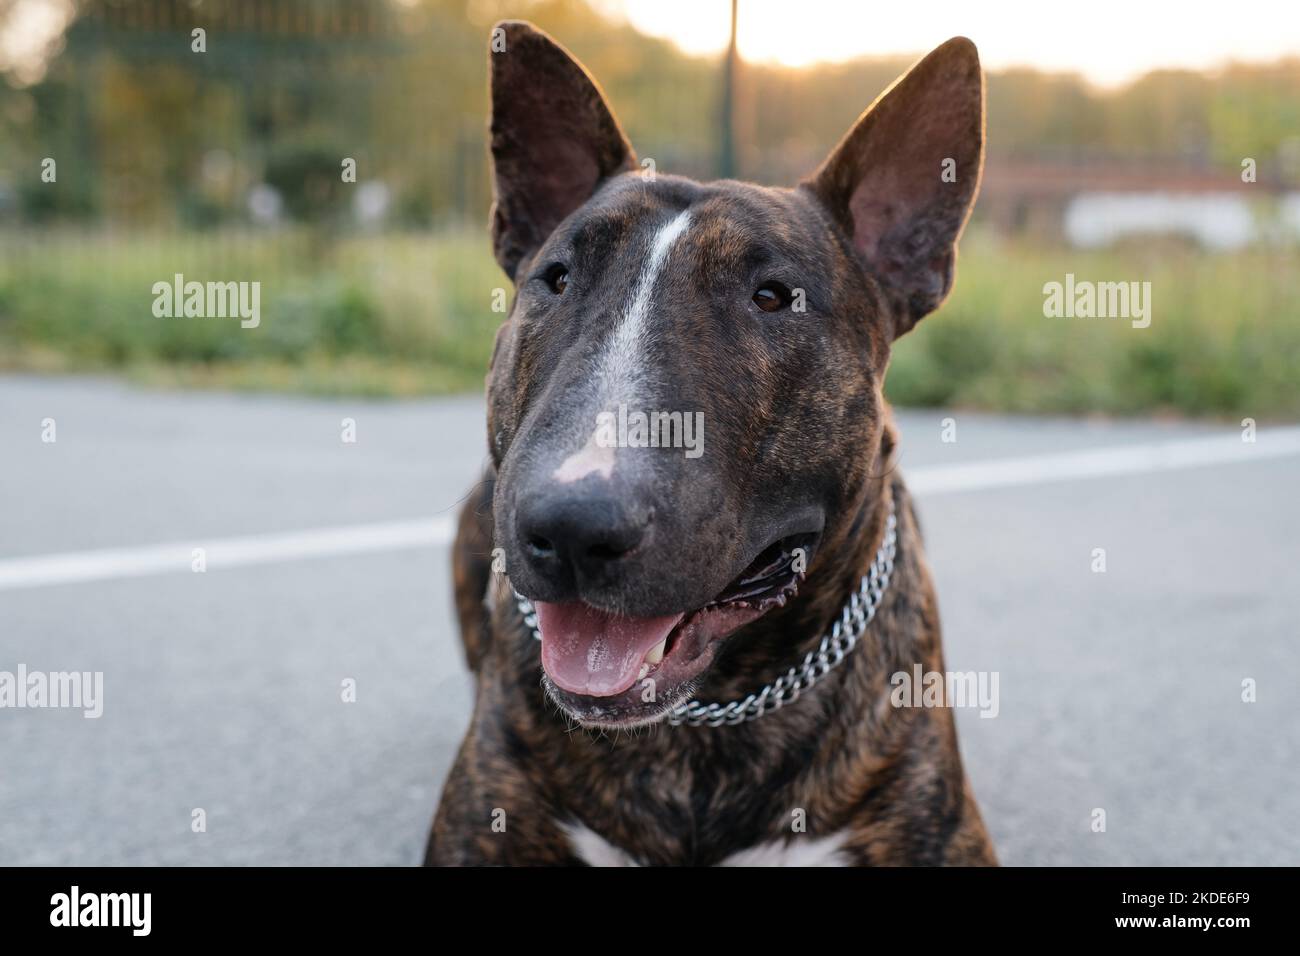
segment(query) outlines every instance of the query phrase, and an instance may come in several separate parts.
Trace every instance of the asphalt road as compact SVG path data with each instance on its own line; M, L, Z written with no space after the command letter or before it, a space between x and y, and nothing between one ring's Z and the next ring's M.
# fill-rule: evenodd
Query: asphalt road
M0 669L103 671L103 717L87 720L76 710L0 709L0 864L408 864L417 862L438 792L470 713L471 693L453 627L444 521L473 481L485 450L480 400L386 403L158 393L89 380L0 378ZM1003 862L1010 864L1300 864L1300 748L1297 557L1300 534L1300 447L1295 429L1260 427L1257 443L1243 446L1235 426L1005 418L956 413L957 442L941 442L943 411L900 412L904 470L916 491L942 607L948 668L999 673L999 715L957 712L965 761ZM190 547L211 548L207 573L190 572ZM340 441L341 419L356 420L357 442ZM1093 548L1106 548L1107 572L1093 573ZM341 702L341 681L356 680L356 702ZM1242 702L1242 680L1256 680L1256 702ZM207 832L191 831L195 808L206 811ZM55 419L56 442L41 441L45 418ZM1093 832L1094 808L1106 810L1106 832ZM343 528L322 537L295 532Z

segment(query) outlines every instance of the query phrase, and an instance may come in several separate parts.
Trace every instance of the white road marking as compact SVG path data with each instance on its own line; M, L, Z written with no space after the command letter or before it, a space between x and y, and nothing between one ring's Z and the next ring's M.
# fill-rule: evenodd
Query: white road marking
M169 573L192 573L193 548L204 548L207 571L295 560L445 546L451 542L456 527L453 515L218 539L194 539L147 546L73 552L0 560L0 591ZM1139 445L1115 446L1054 454L1006 458L951 465L933 465L904 471L908 487L915 495L926 496L1074 480L1164 472L1205 466L1256 462L1300 455L1300 427L1260 428L1255 444L1242 442L1238 433Z
M454 518L449 515L431 518L312 529L295 532L212 539L197 537L190 540L139 547L74 552L0 561L0 590L17 589L169 573L193 573L194 548L203 548L207 573L237 567L303 559L382 552L447 545L454 536Z
M1139 445L1115 446L1060 453L904 469L904 476L909 490L919 496L1105 477L1163 472L1203 466L1263 461L1300 454L1300 426L1258 430L1255 443L1242 442L1240 432L1233 431L1228 434Z

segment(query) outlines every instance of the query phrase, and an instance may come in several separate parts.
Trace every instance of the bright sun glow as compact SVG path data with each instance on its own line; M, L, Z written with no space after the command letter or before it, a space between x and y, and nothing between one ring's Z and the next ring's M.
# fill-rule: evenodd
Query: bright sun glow
M1229 60L1264 60L1300 54L1300 8L1295 0L1259 0L1249 3L1153 0L1096 0L1070 5L1039 0L998 0L992 3L972 3L967 0L931 0L923 5L901 5L849 0L740 0L738 43L742 58L752 62L799 66L866 55L921 54L954 35L966 35L978 44L985 67L996 69L1017 66L1081 73L1098 85L1113 85L1160 67L1213 68ZM690 54L716 53L725 47L729 31L730 0L597 0L598 7L622 15L643 32L668 38Z

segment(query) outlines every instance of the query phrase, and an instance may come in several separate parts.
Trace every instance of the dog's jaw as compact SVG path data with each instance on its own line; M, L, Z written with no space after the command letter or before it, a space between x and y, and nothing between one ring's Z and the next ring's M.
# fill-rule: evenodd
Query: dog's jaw
M616 693L599 695L585 694L561 688L546 668L543 682L549 697L569 717L588 727L604 729L629 729L658 723L693 696L724 641L745 624L766 613L759 608L705 608L684 616L668 637L649 651L642 660L630 686ZM547 639L543 631L544 648Z
M806 561L816 543L817 535L799 535L775 541L747 566L713 601L695 610L659 618L637 619L608 614L575 602L566 606L534 601L542 643L543 684L549 697L567 716L585 726L606 729L628 729L660 722L695 694L725 642L745 626L793 599L805 575Z

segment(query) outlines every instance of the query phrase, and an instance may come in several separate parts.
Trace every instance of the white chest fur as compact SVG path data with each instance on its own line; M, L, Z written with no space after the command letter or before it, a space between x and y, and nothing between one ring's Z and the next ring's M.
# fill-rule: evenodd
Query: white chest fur
M730 855L718 864L725 867L848 866L848 860L843 848L848 833L842 832L816 838L805 834L794 834L787 840L764 843ZM614 846L593 831L578 823L563 827L576 856L592 866L613 867L633 867L641 865L628 853Z

